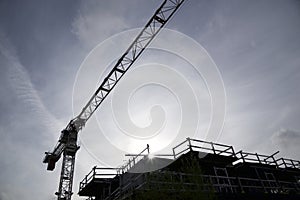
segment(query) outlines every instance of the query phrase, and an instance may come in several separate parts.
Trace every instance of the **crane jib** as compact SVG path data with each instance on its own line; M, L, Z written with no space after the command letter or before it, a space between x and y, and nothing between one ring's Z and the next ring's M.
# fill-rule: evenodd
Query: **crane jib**
M63 153L63 160L60 178L59 191L55 194L58 196L58 200L71 200L74 169L75 163L75 155L80 146L77 146L77 137L78 133L85 125L87 121L92 115L115 86L122 77L141 54L164 26L178 9L185 0L164 0L160 7L156 11L142 30L137 36L126 51L120 58L92 96L82 110L79 115L70 121L66 128L62 131L58 142L52 152L46 152L43 162L48 164L47 170L54 170L56 163L60 158Z

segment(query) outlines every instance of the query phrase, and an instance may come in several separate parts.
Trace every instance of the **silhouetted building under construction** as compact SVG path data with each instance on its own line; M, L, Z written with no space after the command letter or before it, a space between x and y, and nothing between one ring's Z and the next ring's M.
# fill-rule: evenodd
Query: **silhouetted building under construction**
M120 168L102 168L94 167L90 173L84 178L80 184L79 191L79 196L86 196L90 199L102 200L157 199L237 199L245 200L252 199L279 199L300 200L300 162L295 160L283 158L276 158L277 151L274 155L263 155L241 151L235 152L233 147L231 146L187 138L185 141L173 148L173 153L170 155L163 155L149 156L149 147L143 150L140 154L132 155L126 164Z

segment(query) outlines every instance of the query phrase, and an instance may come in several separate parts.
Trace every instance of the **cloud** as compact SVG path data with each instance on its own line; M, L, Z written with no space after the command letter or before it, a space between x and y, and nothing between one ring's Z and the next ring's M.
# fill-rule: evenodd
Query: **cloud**
M55 182L52 179L56 176L50 177L45 172L45 168L42 162L44 148L47 147L54 142L54 134L62 127L60 123L48 110L43 103L33 85L25 68L21 63L13 46L7 37L2 32L0 35L0 62L2 69L1 80L1 97L0 106L4 108L5 115L1 115L1 127L0 132L1 136L0 149L0 157L1 161L0 166L0 200L21 199L32 199L32 195L39 196L43 199L46 199L50 193L48 189L52 190ZM46 188L43 190L38 190L27 192L39 187Z
M300 150L300 131L297 131L289 129L280 129L280 130L274 133L271 138L272 143L279 146L280 148L280 150L282 150L284 154L292 156L292 158L297 159L299 159L300 158L299 154Z
M128 23L125 17L121 16L124 14L124 7L119 7L117 12L113 12L106 7L114 3L108 3L109 5L103 6L103 2L99 1L84 1L84 5L83 2L79 11L78 16L74 20L72 26L73 28L73 32L77 37L84 47L91 48L93 47L106 38L119 31L121 31L129 27Z
M28 108L31 112L35 114L37 118L41 120L42 123L49 132L53 132L59 130L62 124L52 115L44 105L33 85L27 72L18 59L17 54L13 46L5 35L6 34L0 33L0 52L6 60L8 71L8 79L9 83L13 89L13 91L19 99L23 102L25 107Z
M133 0L127 1L112 0L100 1L96 1L91 0L87 1L81 1L77 16L74 19L72 25L72 32L76 35L82 46L88 50L94 47L107 38L113 35L121 32L130 28L144 27L145 24L150 18L161 3L161 1Z

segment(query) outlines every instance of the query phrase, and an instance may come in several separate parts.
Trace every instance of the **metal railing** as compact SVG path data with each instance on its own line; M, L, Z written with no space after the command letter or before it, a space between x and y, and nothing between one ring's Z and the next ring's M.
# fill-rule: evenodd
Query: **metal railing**
M146 151L148 156L150 152L149 144L148 146L144 149L138 154L133 154L123 166L117 168L105 167L100 167L94 166L92 169L85 177L80 183L79 187L79 191L80 191L89 183L96 178L100 179L101 178L111 179L117 175L122 174L128 171L129 170L138 162L144 157Z
M89 183L96 178L112 178L119 174L118 173L119 168L113 168L105 167L107 168L102 167L98 167L94 166L92 169L85 177L80 183L79 187L79 191L80 191Z
M256 163L265 164L269 165L273 165L278 166L277 162L274 156L274 155L278 153L278 152L275 153L271 155L265 155L254 153L245 152L241 150L242 151L237 152L236 155L238 159L237 163L243 161L241 162Z
M203 152L216 154L219 155L231 156L235 156L235 152L233 146L230 146L222 144L204 141L202 140L187 138L187 139L173 148L173 154L174 158L176 158L181 155L189 151L195 150L199 150Z
M278 151L271 155L261 155L263 154L245 152L241 150L235 154L238 159L234 164L241 162L246 163L258 163L263 164L276 166L278 168L291 168L300 169L300 161L286 158L282 158L276 159L274 156L280 152Z
M278 164L278 167L291 168L300 169L300 161L291 159L284 158L280 158L276 160Z
M136 164L142 159L145 157L145 153L146 151L148 156L150 153L150 149L149 144L147 144L146 148L142 150L139 154L132 154L126 163L119 168L118 173L124 173L128 171Z

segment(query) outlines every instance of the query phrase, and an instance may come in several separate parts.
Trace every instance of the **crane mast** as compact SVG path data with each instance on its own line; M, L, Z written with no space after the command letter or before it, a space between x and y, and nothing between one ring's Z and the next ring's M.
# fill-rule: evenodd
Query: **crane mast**
M56 163L60 158L63 154L63 159L59 185L59 189L56 193L58 200L71 200L72 192L73 178L75 162L75 156L78 149L77 140L78 133L85 125L88 120L122 77L159 32L169 20L182 4L185 0L164 0L160 7L156 11L142 30L137 36L129 47L116 63L108 75L106 76L101 84L89 100L82 110L79 115L70 121L66 128L62 130L58 142L52 152L47 152L42 163L47 163L47 170L53 171Z

